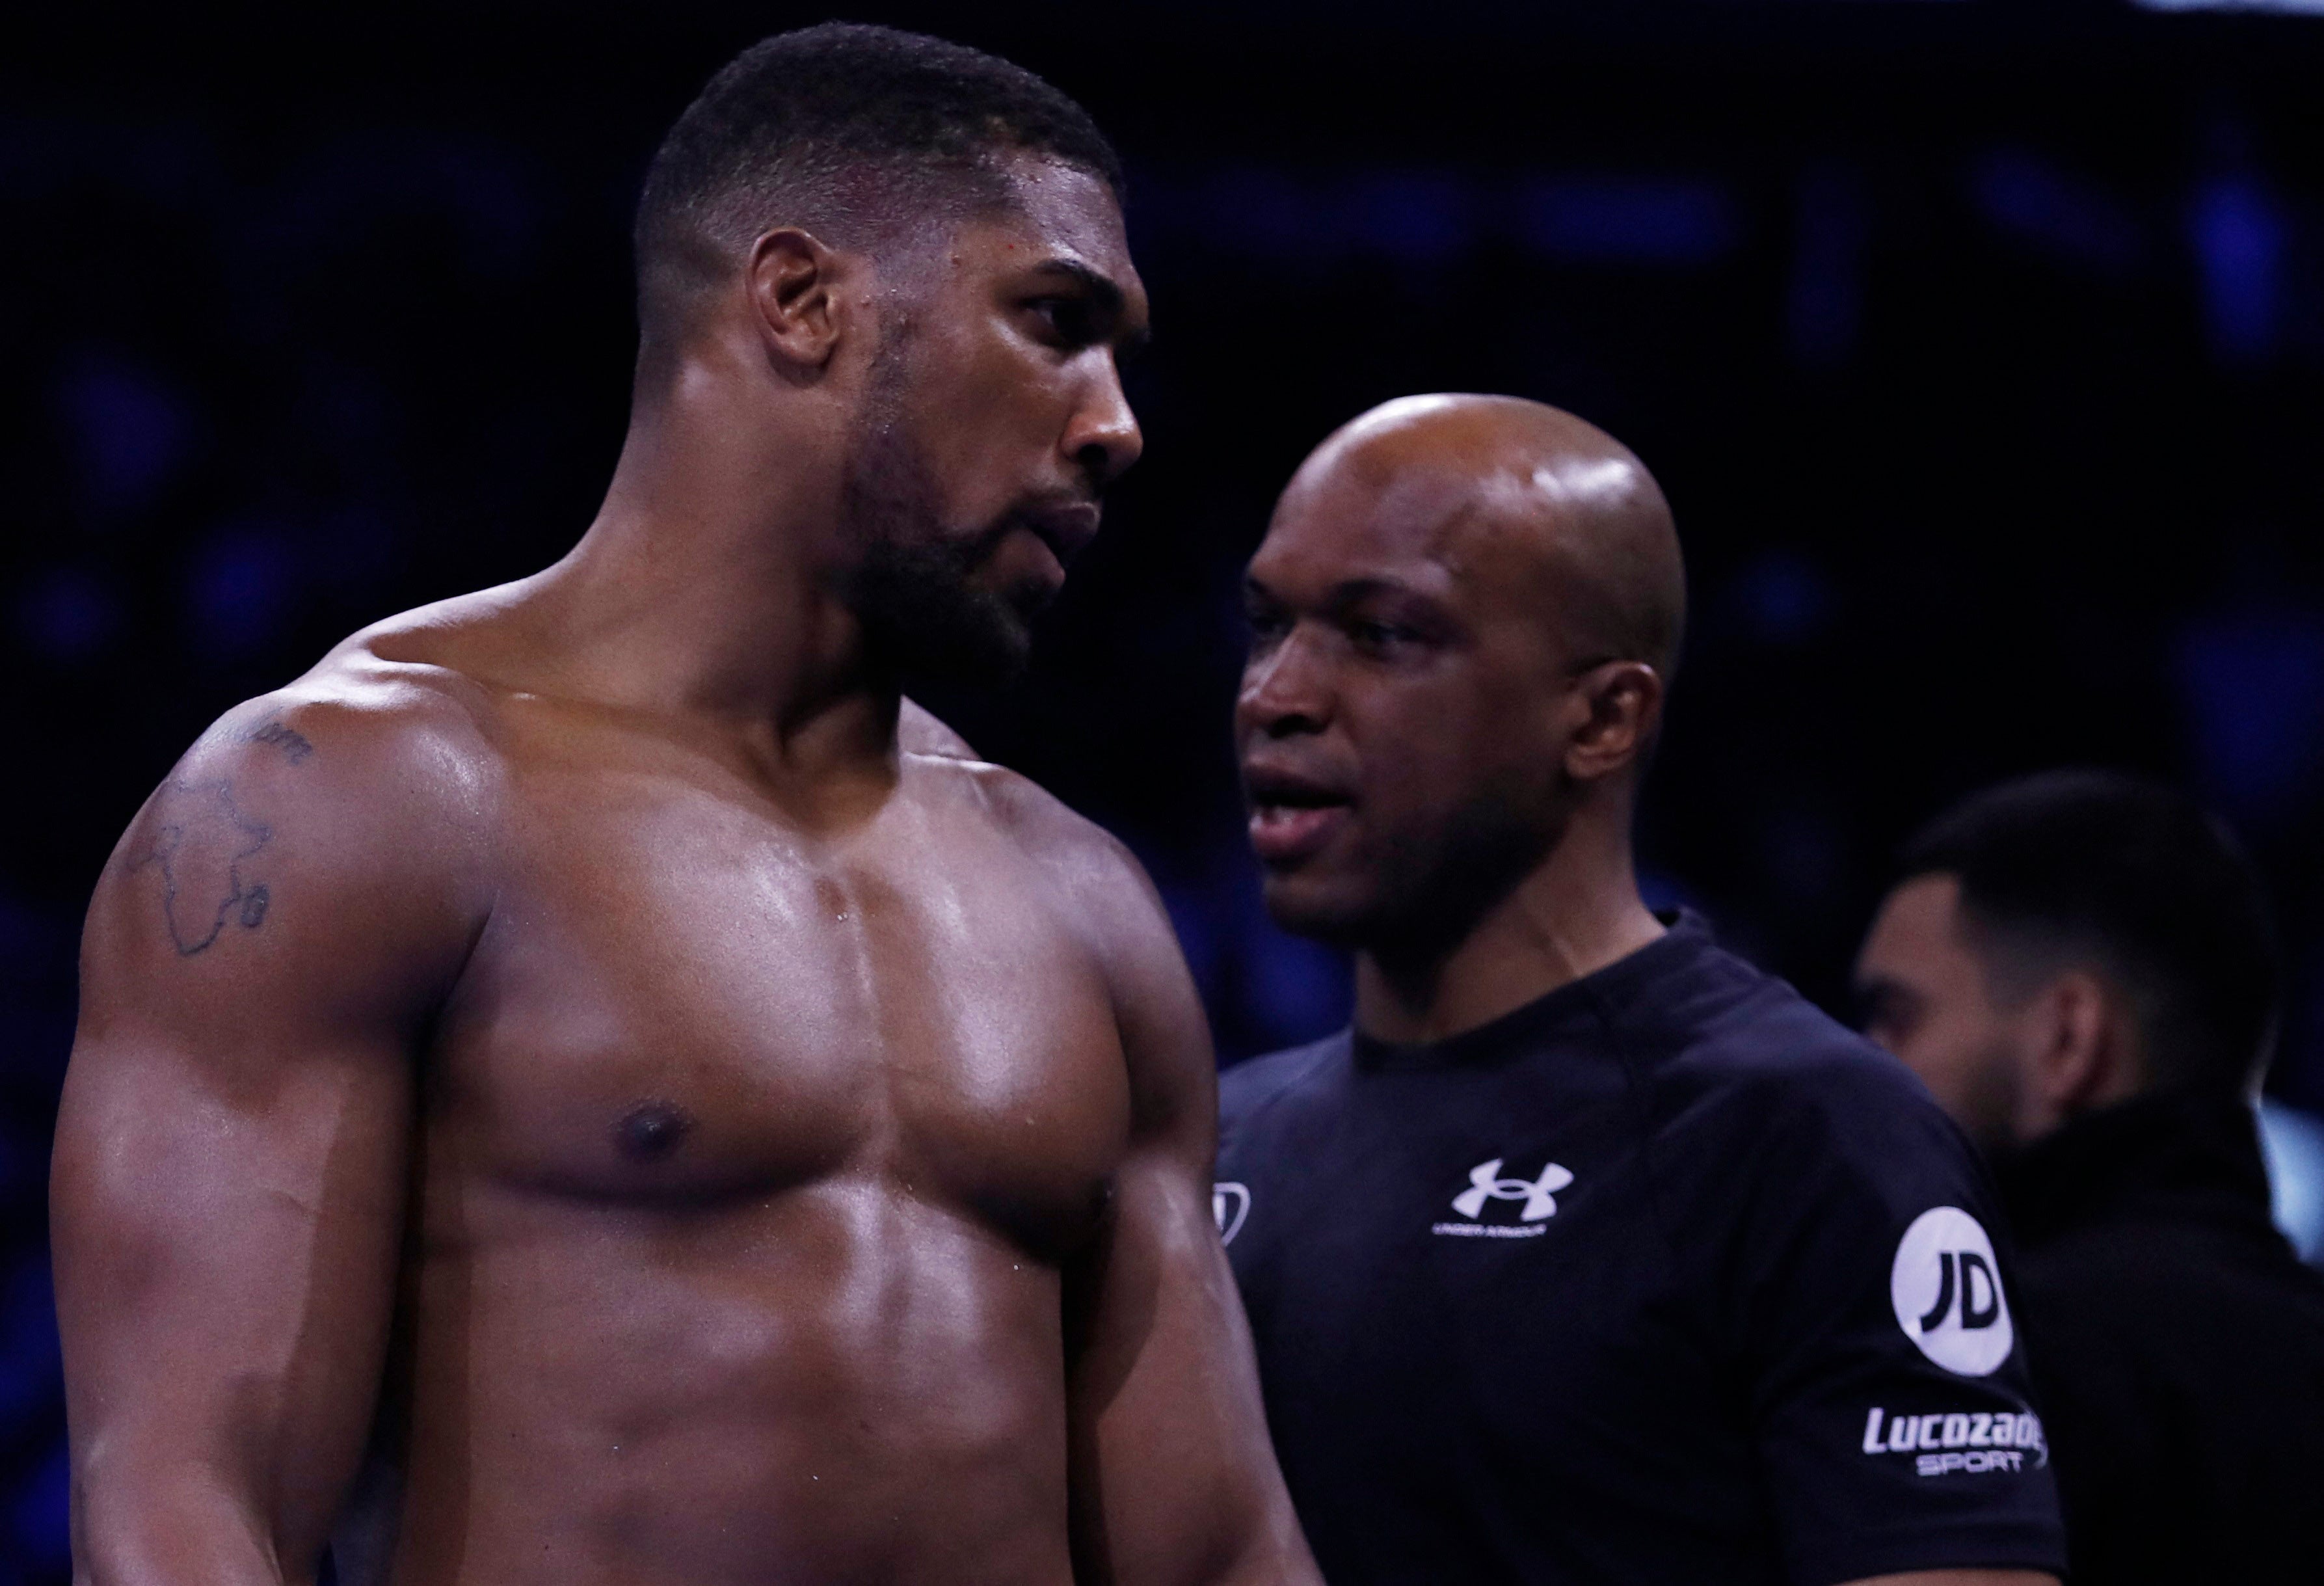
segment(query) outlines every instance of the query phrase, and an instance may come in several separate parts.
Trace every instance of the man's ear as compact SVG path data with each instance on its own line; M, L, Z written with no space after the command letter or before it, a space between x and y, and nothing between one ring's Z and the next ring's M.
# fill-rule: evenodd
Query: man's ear
M2139 1061L2131 1026L2103 982L2087 970L2074 969L2064 973L2037 994L2034 1060L2031 1088L2036 1102L2059 1121L2133 1094L2139 1087Z
M745 269L746 290L757 328L769 354L785 372L795 376L812 376L826 367L838 346L848 314L844 295L851 273L848 260L801 228L782 226L761 235L753 244Z
M1597 781L1635 761L1648 744L1658 722L1665 685L1654 668L1639 661L1618 660L1601 663L1581 677L1572 696L1586 714L1567 745L1563 769L1577 781Z

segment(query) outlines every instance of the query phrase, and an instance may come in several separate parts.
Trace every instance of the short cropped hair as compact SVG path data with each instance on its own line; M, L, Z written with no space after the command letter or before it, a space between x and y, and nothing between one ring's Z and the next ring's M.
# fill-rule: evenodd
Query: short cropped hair
M751 47L718 72L679 117L651 158L636 212L633 232L641 324L650 340L699 289L726 277L757 237L776 225L798 225L835 246L878 249L916 219L962 217L1003 205L1008 190L1001 160L1019 151L1048 157L1101 176L1120 198L1124 180L1117 154L1082 106L1039 77L1004 60L943 40L882 27L830 23L771 36Z
M2067 968L2089 964L2121 991L2135 1011L2148 1063L2144 1088L2241 1092L2257 1082L2271 1055L2279 1010L2281 969L2277 944L2260 882L2238 842L2222 823L2170 788L2120 773L2069 770L2024 778L1976 794L1920 831L1902 853L1899 881L1939 873L1957 877L1969 935L1997 990L2024 996Z

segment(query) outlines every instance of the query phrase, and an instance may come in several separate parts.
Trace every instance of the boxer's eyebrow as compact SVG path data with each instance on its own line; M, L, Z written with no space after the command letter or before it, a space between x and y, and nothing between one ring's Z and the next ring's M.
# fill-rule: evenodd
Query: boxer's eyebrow
M1090 292L1102 309L1117 314L1122 311L1126 300L1123 290L1113 280L1101 272L1079 261L1062 257L1052 257L1033 267L1035 273L1062 274L1070 277Z
M1124 326L1122 322L1128 318L1128 296L1120 285L1103 272L1077 260L1056 256L1032 267L1035 274L1062 275L1071 280L1090 296L1096 309L1120 328L1114 339L1124 353L1133 353L1143 348L1150 339L1150 327L1142 319Z

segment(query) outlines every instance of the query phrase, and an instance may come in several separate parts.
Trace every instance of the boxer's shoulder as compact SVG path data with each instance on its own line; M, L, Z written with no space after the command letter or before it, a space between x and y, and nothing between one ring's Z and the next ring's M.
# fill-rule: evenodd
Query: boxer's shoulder
M1117 907L1125 881L1141 897L1153 897L1144 870L1124 843L1024 775L989 761L932 754L915 761L923 775L946 779L984 815L1023 858L1083 905Z
M488 689L449 667L398 657L372 638L392 623L345 641L294 682L229 707L196 739L134 822L119 852L124 862L174 843L192 863L198 839L239 848L263 844L270 866L294 866L318 887L344 882L385 908L445 893L429 882L438 879L471 892L484 868L497 770Z
M1126 844L1023 775L988 762L934 758L915 762L922 776L952 779L951 789L970 800L998 831L1072 935L1084 945L1106 979L1121 1018L1150 1037L1138 1043L1143 1050L1170 1054L1169 1064L1198 1065L1207 1091L1212 1061L1198 1000L1165 904L1143 866Z
M403 1010L433 996L456 973L490 907L491 881L474 724L439 689L419 688L336 655L295 683L229 708L196 740L129 824L94 898L87 928L93 996L108 1007L145 1007L158 995L189 997L188 975L225 991L294 1001L326 985L345 1000Z

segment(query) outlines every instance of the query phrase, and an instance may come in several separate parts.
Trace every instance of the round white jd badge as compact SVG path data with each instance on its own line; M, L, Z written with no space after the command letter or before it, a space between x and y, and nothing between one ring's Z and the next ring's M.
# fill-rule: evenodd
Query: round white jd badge
M1891 1273L1891 1299L1900 1328L1931 1360L1954 1373L1970 1377L1991 1374L2010 1356L2014 1332L1991 1241L1977 1219L1958 1207L1943 1206L1923 1213L1907 1229L1896 1251Z

